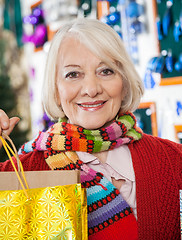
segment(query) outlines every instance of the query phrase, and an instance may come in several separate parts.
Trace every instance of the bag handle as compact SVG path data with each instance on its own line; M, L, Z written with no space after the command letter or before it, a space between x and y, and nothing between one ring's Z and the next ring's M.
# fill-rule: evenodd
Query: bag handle
M28 185L24 172L22 164L20 160L15 146L13 142L9 136L4 133L3 132L1 137L0 135L0 139L7 154L11 163L16 174L18 179L25 194L28 199L29 197L27 191L29 189ZM18 170L17 170L15 165L12 159L10 152L12 153L12 154L15 158L17 160ZM13 151L12 149L9 145L5 139L7 139L11 144L13 148ZM24 184L20 176L20 171L21 171L24 182Z

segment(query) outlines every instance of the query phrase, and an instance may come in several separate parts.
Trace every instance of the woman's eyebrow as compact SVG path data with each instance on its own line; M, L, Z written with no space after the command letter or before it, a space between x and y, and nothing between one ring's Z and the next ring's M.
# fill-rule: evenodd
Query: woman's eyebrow
M99 63L98 66L104 65L108 66L108 64L107 63L102 61L102 62ZM115 64L115 62L111 62L114 64Z
M106 63L102 62L101 61L98 65L98 66L102 65L106 65Z
M65 66L64 67L64 68L73 67L81 67L79 65L75 64L70 64Z

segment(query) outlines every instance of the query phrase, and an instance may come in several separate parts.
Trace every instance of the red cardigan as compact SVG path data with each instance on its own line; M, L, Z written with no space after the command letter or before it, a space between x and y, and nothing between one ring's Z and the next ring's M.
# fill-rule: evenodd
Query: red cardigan
M173 240L181 239L180 234L180 216L179 193L179 189L182 189L182 144L177 144L173 142L144 134L143 138L140 140L128 145L131 153L136 180L137 215L138 219L139 239L142 240ZM29 171L48 170L49 168L44 159L43 152L31 152L25 155L20 156L25 171ZM5 163L0 163L0 171L13 171L10 161L6 161Z

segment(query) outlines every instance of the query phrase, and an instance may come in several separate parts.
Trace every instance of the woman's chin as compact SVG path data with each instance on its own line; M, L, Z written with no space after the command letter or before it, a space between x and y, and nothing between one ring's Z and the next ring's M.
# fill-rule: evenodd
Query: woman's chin
M94 130L104 127L108 126L110 122L103 122L93 121L89 123L88 121L85 123L76 124L86 129L93 130Z

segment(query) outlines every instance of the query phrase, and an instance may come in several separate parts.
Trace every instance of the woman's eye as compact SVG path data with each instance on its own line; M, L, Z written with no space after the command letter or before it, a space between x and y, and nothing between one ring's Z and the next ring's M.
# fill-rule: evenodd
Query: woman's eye
M110 75L114 74L114 71L112 69L106 68L107 69L103 69L101 72L102 75Z
M65 77L68 78L78 78L79 76L79 72L74 72L76 71L67 73Z

